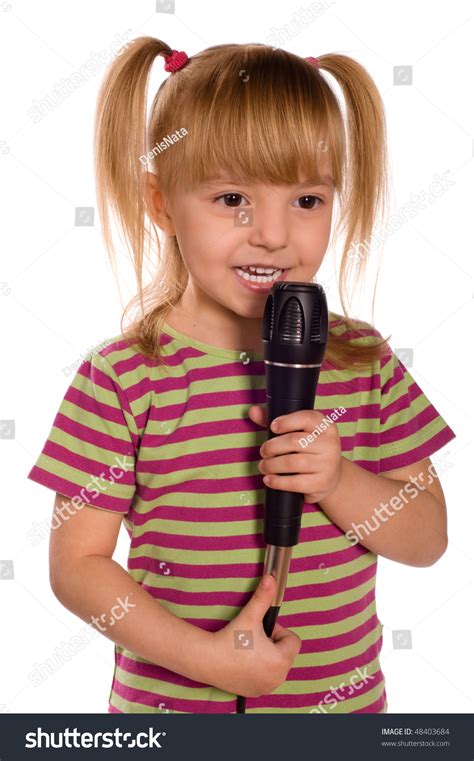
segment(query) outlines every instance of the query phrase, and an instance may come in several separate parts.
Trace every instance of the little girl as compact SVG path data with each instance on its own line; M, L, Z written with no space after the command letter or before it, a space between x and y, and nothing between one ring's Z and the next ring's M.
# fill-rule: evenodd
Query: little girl
M378 713L387 711L385 680L379 662L383 626L377 616L375 595L377 555L418 568L435 563L447 546L446 505L430 456L456 436L378 331L369 324L350 318L345 303L349 276L362 274L376 213L384 207L387 184L384 107L372 78L358 62L339 53L306 58L261 44L213 46L190 58L157 39L142 36L126 46L108 69L98 100L95 140L98 203L108 254L115 258L110 213L114 213L137 270L138 296L130 303L141 308L129 324L82 362L62 401L46 443L28 477L56 491L50 555L51 587L63 605L115 642L115 666L109 699L110 713L236 713L236 695L246 696L246 713ZM345 233L339 279L343 316L330 311L330 336L313 408L280 417L277 437L269 439L266 430L266 389L261 337L263 309L275 280L313 282L327 250L336 198ZM275 592L273 576L263 579L263 511L265 486L305 494L300 541L294 549L283 604L271 639L264 634L262 620ZM168 76L159 88L147 119L147 82L155 57L163 55ZM127 571L111 559L122 521L130 537ZM156 275L143 287L143 264L151 249ZM338 81L345 99L345 116L326 74ZM313 432L306 447L299 442Z

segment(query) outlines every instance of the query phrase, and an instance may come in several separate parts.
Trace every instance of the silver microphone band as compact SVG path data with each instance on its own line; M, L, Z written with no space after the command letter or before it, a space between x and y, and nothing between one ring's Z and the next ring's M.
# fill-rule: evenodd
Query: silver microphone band
M283 547L267 544L265 554L263 575L268 574L273 575L276 581L276 590L270 606L280 607L282 603L287 581L288 573L292 555L293 547Z
M308 368L321 367L321 363L319 364L295 364L289 363L273 362L268 360L264 360L264 363L271 365L286 367L299 368Z

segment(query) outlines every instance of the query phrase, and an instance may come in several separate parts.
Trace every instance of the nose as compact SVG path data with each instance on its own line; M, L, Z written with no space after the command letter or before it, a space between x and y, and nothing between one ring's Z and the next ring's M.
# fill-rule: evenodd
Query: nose
M288 245L288 225L286 216L283 209L269 202L263 205L259 205L254 207L250 221L249 229L249 243L254 246L267 248L272 251L284 248Z

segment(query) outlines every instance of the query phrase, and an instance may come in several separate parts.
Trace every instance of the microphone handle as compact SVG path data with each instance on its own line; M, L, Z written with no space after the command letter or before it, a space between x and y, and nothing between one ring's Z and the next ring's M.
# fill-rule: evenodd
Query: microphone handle
M284 596L293 547L298 544L301 525L301 518L304 500L303 494L299 492L283 491L266 486L265 493L264 516L264 537L266 548L263 574L272 574L276 581L276 590L271 605L264 618L263 624L266 635L271 636ZM271 431L270 425L275 418L301 410L313 409L320 369L320 365L306 366L296 366L266 363L267 381L267 432L270 439L280 434ZM285 389L285 396L280 392Z
M267 544L284 547L291 547L298 544L304 498L302 493L273 489L267 486L265 490L264 519L264 539ZM300 392L297 397L290 398L267 393L267 431L269 439L279 435L271 430L270 426L275 418L301 410L314 409L316 382L309 384L301 384ZM283 475L295 475L290 472ZM301 438L305 437L302 432Z

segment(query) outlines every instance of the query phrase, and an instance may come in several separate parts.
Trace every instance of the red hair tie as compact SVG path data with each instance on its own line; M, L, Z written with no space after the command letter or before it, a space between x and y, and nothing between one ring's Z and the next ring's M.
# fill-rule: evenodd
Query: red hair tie
M317 68L319 69L320 67L319 59L309 56L311 57L306 57L305 60L306 60Z
M174 72L182 68L189 61L187 54L183 51L172 50L171 54L165 57L165 71L170 72Z

